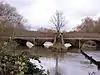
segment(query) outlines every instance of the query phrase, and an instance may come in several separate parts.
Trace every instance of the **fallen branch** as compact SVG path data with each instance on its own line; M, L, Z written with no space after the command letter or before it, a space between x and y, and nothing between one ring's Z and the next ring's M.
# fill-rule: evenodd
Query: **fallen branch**
M86 54L86 53L81 50L80 49L81 54L85 56L89 61L90 59L90 62L96 65L98 70L100 70L100 61L97 61L90 56Z

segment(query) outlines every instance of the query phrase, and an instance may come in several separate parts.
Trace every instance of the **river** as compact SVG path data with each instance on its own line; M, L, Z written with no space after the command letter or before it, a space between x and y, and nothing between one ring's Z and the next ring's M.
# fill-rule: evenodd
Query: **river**
M94 64L90 64L90 61L85 58L82 54L78 53L72 53L69 52L65 53L59 53L58 56L59 54L58 59L59 63L58 64L58 70L61 75L95 75L96 72L98 72L97 68ZM45 69L50 71L50 75L55 75L55 68L56 64L55 57L55 52L52 52L50 49L42 48L37 47L36 49L35 47L29 50L32 51L31 53L37 56L41 56L40 59L42 64ZM100 51L85 51L88 55L92 56L94 59L99 60L100 60Z

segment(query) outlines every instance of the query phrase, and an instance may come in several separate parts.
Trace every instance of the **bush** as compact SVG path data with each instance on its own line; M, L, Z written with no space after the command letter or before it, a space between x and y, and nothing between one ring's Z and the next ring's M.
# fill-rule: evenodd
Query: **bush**
M10 39L10 40L5 42L5 41L0 44L0 75L47 75L45 74L43 69L37 68L37 65L31 63L30 61L30 57L24 54L26 53L23 52L19 54L19 52L17 55L16 50L16 48L18 44L14 41ZM33 56L32 59L36 60L40 63L39 59L35 56Z

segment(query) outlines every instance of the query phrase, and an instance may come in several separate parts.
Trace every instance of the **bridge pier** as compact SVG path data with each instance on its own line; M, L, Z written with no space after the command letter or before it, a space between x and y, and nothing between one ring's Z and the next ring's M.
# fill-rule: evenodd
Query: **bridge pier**
M43 46L44 41L38 40L40 39L35 39L34 43L36 47L37 46Z
M78 51L80 54L81 45L80 38L79 40L79 51Z

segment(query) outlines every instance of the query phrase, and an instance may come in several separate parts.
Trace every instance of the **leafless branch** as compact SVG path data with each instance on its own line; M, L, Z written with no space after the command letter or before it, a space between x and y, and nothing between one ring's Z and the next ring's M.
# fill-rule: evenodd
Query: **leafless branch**
M51 21L51 22L55 27L57 32L61 32L59 31L66 25L65 18L63 15L63 12L59 11L56 11L55 15L54 15L50 21Z

